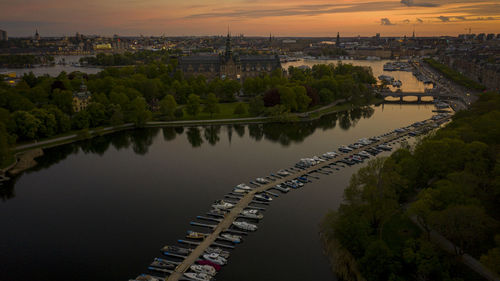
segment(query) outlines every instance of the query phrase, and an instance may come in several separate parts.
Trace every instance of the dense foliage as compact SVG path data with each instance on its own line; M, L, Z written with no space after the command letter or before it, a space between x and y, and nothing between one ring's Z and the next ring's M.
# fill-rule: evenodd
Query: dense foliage
M453 117L453 121L435 134L422 140L412 152L409 147L398 150L388 158L374 160L352 177L349 187L344 192L345 201L336 212L331 212L326 216L322 226L327 245L337 258L338 273L346 280L363 280L358 277L362 276L368 280L474 280L474 276L462 265L457 263L429 241L428 231L434 229L456 244L456 256L464 252L473 255L492 270L500 273L498 259L500 255L499 227L500 213L500 159L499 155L500 125L500 95L493 93L483 94L470 110L459 112ZM419 222L425 229L422 234L409 218Z
M336 65L332 64L326 65L315 65L310 69L306 69L291 67L288 70L288 77L282 76L281 71L275 71L269 76L265 75L253 78L247 78L243 84L243 89L244 94L253 98L250 103L250 111L256 114L261 114L267 111L269 115L294 112L303 112L319 104L326 105L339 100L354 100L371 95L370 86L376 82L369 68L340 63Z
M424 61L444 75L444 76L453 81L461 85L470 89L482 91L483 90L485 90L485 87L479 83L465 76L459 72L445 65L438 62L433 59L424 59Z
M141 52L136 54L112 55L99 55L96 59L100 60L115 59L126 63L126 60L138 58L153 62L143 65L107 68L95 75L90 75L78 72L67 74L63 71L58 77L42 76L37 77L33 73L25 74L17 85L12 87L0 81L0 134L6 136L0 144L0 160L10 158L3 152L9 150L4 148L20 142L42 139L78 130L131 123L141 126L153 118L161 120L213 118L217 116L230 117L245 117L266 114L280 121L287 121L297 117L290 112L304 112L319 103L328 104L338 100L356 99L370 93L367 86L375 81L369 69L347 65L330 65L316 66L311 70L290 69L291 75L287 79L279 69L270 75L263 74L255 78L248 78L243 85L243 91L251 97L249 103L237 103L237 97L242 87L239 81L227 79L217 79L209 80L202 76L186 77L177 68L177 60L169 58L159 52ZM74 93L81 91L82 83L91 94L90 104L83 110L75 112L73 106ZM162 59L167 58L168 62L155 61L160 54Z

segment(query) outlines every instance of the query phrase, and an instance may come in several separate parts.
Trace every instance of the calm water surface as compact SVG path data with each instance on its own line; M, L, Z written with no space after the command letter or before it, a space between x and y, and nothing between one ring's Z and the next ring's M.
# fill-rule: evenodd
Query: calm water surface
M163 245L172 244L190 229L189 222L207 211L214 200L220 199L236 185L290 166L300 158L324 153L363 137L372 136L431 117L433 108L428 105L380 105L327 116L320 120L291 126L271 124L243 126L218 126L183 128L158 128L122 132L86 141L45 150L45 156L38 159L40 165L18 177L10 185L0 189L0 276L0 280L19 281L31 280L48 281L128 280L144 272L154 257L161 256L159 250ZM318 224L327 211L338 207L342 199L342 193L352 175L360 166L354 166L337 172L275 199L266 211L258 231L249 235L241 246L234 250L228 264L216 278L221 281L242 280L336 280L329 268L327 258L323 255L318 235Z

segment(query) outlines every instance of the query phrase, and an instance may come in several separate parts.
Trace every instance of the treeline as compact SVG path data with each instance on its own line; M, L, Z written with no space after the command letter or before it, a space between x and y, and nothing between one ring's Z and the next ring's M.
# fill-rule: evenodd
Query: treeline
M457 71L445 65L440 63L433 59L427 59L423 60L435 69L442 73L444 76L458 84L470 89L481 91L486 90L485 86L484 86L477 82L471 79Z
M327 104L338 99L356 98L369 94L369 84L375 81L368 69L346 65L332 65L316 66L311 70L290 69L290 77L285 77L280 69L269 75L265 74L245 81L243 91L252 97L249 103L235 103L237 94L242 90L240 82L228 79L219 79L207 80L204 76L186 77L177 69L177 60L169 59L168 64L160 62L117 68L107 68L95 75L89 75L78 72L67 74L63 71L58 77L42 76L36 77L33 73L25 74L14 88L0 81L0 121L7 145L13 146L17 142L36 140L54 136L72 131L131 122L141 126L153 118L160 120L196 119L202 112L207 113L204 118L211 118L222 110L220 103L232 103L224 106L224 117L255 116L265 114L287 121L290 112L300 112L320 104ZM91 94L91 101L87 108L78 112L73 112L73 94L79 91L83 83Z
M334 258L334 269L343 280L477 280L478 276L429 241L429 230L434 230L446 237L456 245L456 257L468 252L493 271L500 273L500 160L499 155L500 125L500 96L495 93L486 93L469 110L457 112L451 123L433 135L424 139L412 150L408 147L400 149L386 159L375 159L351 178L350 184L344 192L344 202L336 212L329 212L321 225L326 246ZM425 230L421 232L411 220L419 221Z
M28 55L12 55L0 55L0 67L15 68L30 67L37 64L48 63L54 63L54 57L46 55L42 56Z

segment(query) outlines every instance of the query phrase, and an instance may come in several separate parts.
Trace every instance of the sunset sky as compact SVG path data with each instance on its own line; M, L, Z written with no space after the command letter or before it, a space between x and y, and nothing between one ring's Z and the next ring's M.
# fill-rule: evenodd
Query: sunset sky
M338 0L325 1L279 0L126 0L14 0L0 2L0 29L6 30L11 37L32 35L37 28L42 36L65 35L72 35L76 33L110 35L116 34L125 35L217 35L225 33L229 24L232 34L258 35L267 36L271 33L277 36L335 36L338 31L344 36L371 36L378 32L383 36L395 36L410 35L415 27L417 36L440 35L457 35L471 28L473 33L500 33L500 0L473 1L457 0L363 0L356 1Z

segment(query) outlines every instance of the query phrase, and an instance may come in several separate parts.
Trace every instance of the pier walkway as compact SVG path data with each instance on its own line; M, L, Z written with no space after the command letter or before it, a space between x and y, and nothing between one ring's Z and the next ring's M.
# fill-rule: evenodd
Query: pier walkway
M266 191L277 185L296 178L313 172L331 165L337 162L343 158L348 157L368 148L377 146L384 143L393 141L394 140L407 135L409 132L408 130L401 133L394 132L384 137L379 141L352 151L352 152L340 154L339 156L311 167L296 172L292 174L259 186L252 190L240 199L231 210L221 221L215 228L212 233L203 240L176 268L172 274L168 277L167 281L175 281L179 280L183 277L183 273L187 271L190 267L193 264L204 254L205 250L211 246L220 235L223 232L229 229L233 223L244 209L254 200L254 196L258 193ZM435 123L435 122L430 121L420 128L429 126ZM450 118L446 117L437 121L448 120Z

